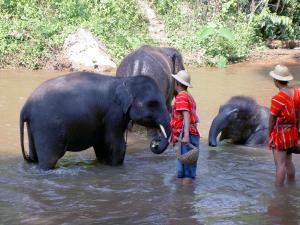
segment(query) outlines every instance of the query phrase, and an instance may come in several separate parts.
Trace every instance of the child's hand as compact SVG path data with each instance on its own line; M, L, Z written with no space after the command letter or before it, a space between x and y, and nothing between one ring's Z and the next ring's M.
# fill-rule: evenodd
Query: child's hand
M182 142L181 140L182 144L186 144L189 143L189 137L190 136L186 135L182 138Z

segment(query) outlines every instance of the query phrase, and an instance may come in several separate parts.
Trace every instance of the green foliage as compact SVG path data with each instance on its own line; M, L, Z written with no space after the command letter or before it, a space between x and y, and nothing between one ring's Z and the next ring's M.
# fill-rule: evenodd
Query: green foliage
M147 24L142 14L137 7L135 0L126 0L125 5L123 0L50 0L46 1L36 0L0 0L0 65L25 66L31 68L37 68L44 63L46 59L61 48L67 35L81 27L89 28L106 46L115 59L119 60L126 54L146 42L151 42L147 35Z
M0 0L0 65L25 66L31 68L39 68L54 53L60 50L67 35L81 27L87 28L101 40L106 45L109 52L118 62L124 55L146 43L150 44L154 43L148 36L147 22L141 12L135 0L18 0ZM300 0L294 0L221 0L217 1L209 0L148 0L156 10L159 15L164 21L169 40L169 45L178 49L184 53L194 52L200 49L205 52L206 63L222 67L227 64L240 61L247 57L251 49L263 44L266 39L300 39Z
M292 21L289 17L276 15L275 13L263 13L256 17L255 23L256 25L258 35L262 36L264 40L265 39L278 39L282 40L293 39L295 38L295 32L294 27Z
M201 49L205 51L205 59L207 63L221 67L225 66L227 62L233 63L245 59L251 50L255 48L263 45L264 41L271 38L286 39L295 39L300 37L300 0L273 1L263 0L225 0L215 1L209 0L205 1L189 0L178 0L174 1L166 0L153 0L153 4L162 16L167 27L170 40L170 44L184 52L188 52L197 49ZM183 13L186 4L189 9L188 13Z
M281 40L294 39L299 39L300 37L299 27L300 23L300 0L286 0L284 1L267 1L263 7L260 7L261 9L254 12L254 18L252 22L252 26L256 28L256 34L264 39L277 39Z
M193 51L195 49L203 49L205 52L205 61L210 64L220 67L224 67L228 62L232 63L237 62L245 58L248 54L250 50L259 41L256 37L254 28L248 26L247 16L244 12L237 15L237 8L244 8L245 4L241 6L241 1L233 0L231 1L227 1L222 5L220 14L213 17L210 15L214 14L214 6L209 4L200 4L199 1L176 1L168 11L164 11L163 19L167 27L171 45L185 52ZM154 1L157 11L161 11L161 2L162 1ZM188 13L183 13L183 9L187 6L189 9ZM160 2L159 4L155 2Z
M176 11L178 3L182 2L180 1L182 0L153 0L153 4L154 4L157 10L160 15L165 15L169 13L171 11Z
M228 59L234 55L235 47L235 37L231 30L229 28L223 27L213 23L208 24L210 25L204 27L197 33L199 41L203 43L207 42L208 40L214 44L210 46L208 44L206 48L208 54L213 57L214 57L214 64L221 68L225 67L228 61Z
M203 29L199 32L198 33L199 40L204 40L210 37L210 36L215 37L213 36L218 36L218 38L221 38L225 40L226 41L231 42L235 40L234 34L233 34L229 28L222 27L218 27L216 24L212 23L211 23L207 26L203 27Z

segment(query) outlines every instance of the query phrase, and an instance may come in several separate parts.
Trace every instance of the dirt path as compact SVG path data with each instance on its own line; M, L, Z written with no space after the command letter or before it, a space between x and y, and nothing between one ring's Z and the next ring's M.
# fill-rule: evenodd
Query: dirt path
M157 17L155 12L151 7L149 2L145 0L137 0L137 2L142 10L148 21L148 28L150 37L152 38L159 43L160 46L166 46L168 42L168 38L166 33L164 23L158 18Z

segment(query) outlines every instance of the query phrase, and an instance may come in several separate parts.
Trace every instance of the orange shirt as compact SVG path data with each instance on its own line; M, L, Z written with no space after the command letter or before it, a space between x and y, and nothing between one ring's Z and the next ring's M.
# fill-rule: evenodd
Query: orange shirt
M188 111L190 114L190 131L189 129L190 134L199 136L200 135L197 128L198 118L198 117L196 113L196 104L193 98L189 93L185 91L181 91L175 98L175 101L172 109L172 113L170 125L172 129L172 142L175 143L176 141L176 137L178 137L182 131L183 125L183 111Z
M293 90L293 97L291 97L283 91L278 92L272 99L271 101L270 114L276 117L276 123L270 135L269 142L270 148L274 148L278 150L285 150L292 147L296 146L298 142L297 116L298 111L300 104L300 91L295 88Z

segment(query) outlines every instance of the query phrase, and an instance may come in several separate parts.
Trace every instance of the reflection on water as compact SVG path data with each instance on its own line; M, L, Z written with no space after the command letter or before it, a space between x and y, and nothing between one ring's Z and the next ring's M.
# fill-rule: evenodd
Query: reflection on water
M233 95L242 94L254 97L260 104L268 106L270 97L277 92L267 74L270 68L266 67L240 67L234 66L224 70L212 69L191 69L193 86L192 93L196 99L201 121L200 130L203 137L201 141L201 154L198 162L197 177L195 187L184 187L176 180L176 168L175 153L170 149L161 155L154 155L147 149L148 145L143 137L131 133L124 166L112 167L96 163L93 151L89 150L78 153L69 153L60 160L57 169L49 172L40 171L35 166L23 162L19 145L19 131L18 122L19 112L27 97L42 81L58 75L53 73L14 71L0 71L0 215L0 224L150 224L297 224L300 219L300 172L296 174L297 185L277 190L273 187L275 170L272 155L268 150L235 146L224 143L216 148L207 148L207 137L210 124L219 107ZM291 70L297 78L293 85L300 86L300 66L293 66ZM300 167L300 160L298 155L294 155L296 169Z
M268 212L270 224L274 224L289 225L299 224L299 212L300 208L299 203L300 189L296 186L286 188L275 191L274 191L268 207Z

